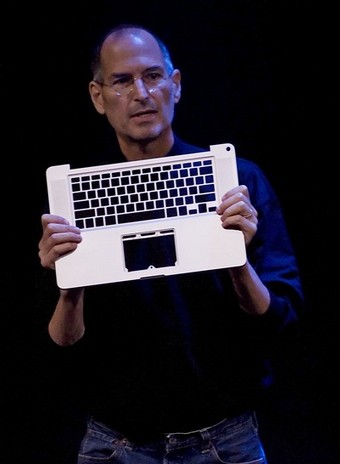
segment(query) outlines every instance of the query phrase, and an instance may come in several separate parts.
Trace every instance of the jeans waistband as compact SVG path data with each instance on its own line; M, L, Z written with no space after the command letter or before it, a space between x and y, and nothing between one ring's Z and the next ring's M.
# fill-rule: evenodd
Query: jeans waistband
M255 413L251 411L231 418L227 418L214 425L193 431L183 433L179 432L165 434L165 442L168 449L173 449L191 446L200 445L223 434L229 433L233 433L233 429L238 428L241 424L243 425L247 422L254 422L257 426L257 422Z
M256 412L250 411L234 417L225 419L213 425L203 428L187 432L173 432L160 434L156 437L144 430L139 434L139 437L128 435L124 437L120 432L116 431L97 421L92 417L89 422L91 427L97 431L101 431L114 438L127 440L131 443L147 443L151 446L164 446L169 450L197 445L204 446L204 442L208 443L210 439L216 438L220 435L232 433L242 425L243 427L247 422L252 423L257 426Z

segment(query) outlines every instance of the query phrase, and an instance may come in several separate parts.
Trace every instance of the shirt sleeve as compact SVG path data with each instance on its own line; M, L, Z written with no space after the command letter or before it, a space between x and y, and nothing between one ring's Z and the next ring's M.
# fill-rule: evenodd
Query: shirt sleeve
M270 307L264 316L259 319L260 324L269 329L274 334L280 332L288 326L297 321L303 309L303 294L297 261L289 235L280 203L274 190L262 170L254 163L248 160L238 159L239 183L247 185L252 203L258 211L258 230L247 251L249 261L263 282L269 290L271 298Z

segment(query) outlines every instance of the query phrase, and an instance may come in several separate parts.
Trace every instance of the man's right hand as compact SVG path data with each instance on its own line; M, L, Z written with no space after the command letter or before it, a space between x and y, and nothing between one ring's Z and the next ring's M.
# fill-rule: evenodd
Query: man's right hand
M82 240L80 228L70 225L68 221L63 217L51 214L43 214L41 217L41 221L43 233L38 245L40 262L43 267L51 269L55 269L55 263L57 259L70 252L74 251Z

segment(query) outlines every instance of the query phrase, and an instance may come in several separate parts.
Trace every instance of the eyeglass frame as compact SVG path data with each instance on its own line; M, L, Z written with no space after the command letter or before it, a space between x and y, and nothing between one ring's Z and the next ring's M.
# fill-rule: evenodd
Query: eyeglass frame
M116 96L122 97L126 97L133 92L135 82L140 79L143 83L144 87L146 88L149 93L151 93L159 88L160 84L164 81L168 80L172 75L175 69L171 69L167 77L162 76L162 78L155 87L149 87L144 80L143 77L144 74L151 73L149 74L155 73L161 69L161 67L157 66L156 67L152 67L145 70L139 77L131 75L128 73L116 74L118 75L113 77L118 80L124 78L131 78L131 82L126 87L127 91L126 93L122 93L118 91L114 88L116 81L111 84L107 84L104 82L93 79L97 84L103 86L107 87L111 89L115 92Z

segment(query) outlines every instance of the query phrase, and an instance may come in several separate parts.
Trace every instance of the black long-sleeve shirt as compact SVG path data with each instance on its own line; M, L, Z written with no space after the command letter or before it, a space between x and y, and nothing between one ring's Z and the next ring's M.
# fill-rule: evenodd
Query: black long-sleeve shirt
M168 432L189 431L211 425L225 418L256 407L258 401L272 380L270 360L275 344L287 328L295 324L303 303L303 299L297 264L277 197L261 169L251 161L237 158L239 183L247 185L252 203L258 212L258 231L247 250L248 260L270 292L271 302L268 311L260 317L250 316L240 309L227 270L207 271L146 280L89 287L85 289L85 319L86 331L78 352L90 413L98 420L136 440ZM207 150L187 144L177 138L168 156Z

